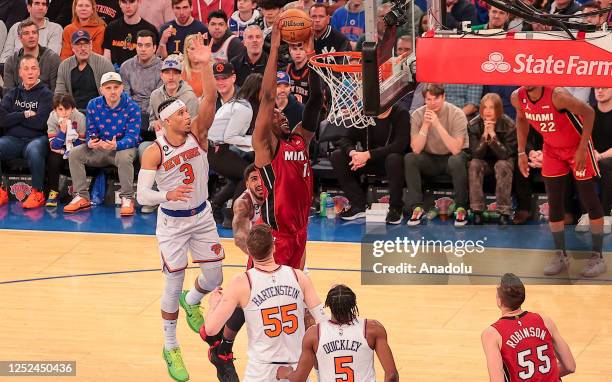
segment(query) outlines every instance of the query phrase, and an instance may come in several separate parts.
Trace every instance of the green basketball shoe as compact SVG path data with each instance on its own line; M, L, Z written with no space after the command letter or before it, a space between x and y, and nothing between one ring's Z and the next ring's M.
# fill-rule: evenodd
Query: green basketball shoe
M163 349L163 357L166 361L169 375L177 382L185 382L189 380L189 375L184 364L181 353L180 349L181 348L177 347L170 350Z
M204 325L204 319L200 310L200 303L192 305L188 304L185 299L188 292L189 291L185 290L181 294L179 300L181 307L185 310L186 314L186 319L189 326L194 332L199 333L200 328Z

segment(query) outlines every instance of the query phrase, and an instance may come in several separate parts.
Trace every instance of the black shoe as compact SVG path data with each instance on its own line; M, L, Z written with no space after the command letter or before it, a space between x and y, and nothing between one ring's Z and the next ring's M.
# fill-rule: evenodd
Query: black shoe
M402 213L401 209L390 208L386 217L386 223L389 224L400 224L402 219Z
M208 357L210 362L214 365L217 370L217 377L220 382L239 382L239 379L234 364L233 352L226 355L222 355L218 354L218 348L219 342L209 348Z
M365 209L366 208L360 207L356 207L352 206L348 209L346 209L342 211L339 215L341 219L349 221L354 220L359 218L363 218L366 216Z
M483 215L482 212L478 211L474 211L473 216L473 224L476 225L483 225L484 221Z
M510 216L506 214L501 214L499 218L498 224L504 226L511 224Z

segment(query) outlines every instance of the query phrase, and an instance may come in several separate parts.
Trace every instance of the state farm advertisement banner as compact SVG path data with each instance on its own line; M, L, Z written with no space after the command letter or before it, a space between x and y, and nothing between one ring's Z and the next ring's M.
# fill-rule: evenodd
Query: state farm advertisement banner
M534 85L559 86L612 87L612 53L586 41L554 40L521 40L517 39L424 37L417 39L416 53L417 61L417 81L422 82L499 85Z

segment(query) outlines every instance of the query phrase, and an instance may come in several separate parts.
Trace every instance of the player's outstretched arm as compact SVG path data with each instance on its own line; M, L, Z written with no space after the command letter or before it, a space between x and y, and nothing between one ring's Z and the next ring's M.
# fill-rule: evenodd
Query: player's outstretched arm
M246 242L251 225L250 216L252 211L247 201L239 199L234 202L233 209L234 213L232 223L232 227L235 245L241 249L246 255L248 252Z
M309 70L308 80L310 95L303 111L302 121L294 131L299 134L307 141L307 144L309 144L316 131L319 126L319 118L323 105L323 95L320 77L316 71ZM311 29L310 35L306 43L305 49L308 60L315 54L314 41L314 31Z
M208 149L208 131L212 125L216 110L216 101L217 97L216 84L211 63L212 56L211 49L212 40L206 33L204 36L199 32L193 42L194 49L192 52L194 58L202 62L202 72L203 94L198 110L198 114L194 122L195 134L198 138L200 144L204 149Z
M387 333L383 325L379 322L375 320L369 320L368 318L366 329L366 337L374 336L374 349L384 371L384 382L399 382L399 376L393 356L392 351L388 343Z
M325 312L324 307L318 295L310 278L299 269L295 269L296 277L297 275L298 282L304 294L304 300L308 310L314 319L317 324L321 322L329 319Z
M204 341L207 336L212 336L217 334L221 330L236 308L242 302L241 299L248 299L249 295L249 283L245 272L234 276L225 290L221 288L217 288L209 294L209 310L205 319L205 323L200 330L200 335Z
M271 126L273 122L273 118L276 99L276 79L278 55L278 50L281 40L278 17L273 26L271 34L271 47L262 82L262 96L256 120L252 139L252 143L255 153L255 165L260 168L270 163L277 145L277 139L271 131Z
M485 353L490 382L504 382L504 374L502 357L500 351L501 335L492 327L490 326L483 331L481 338L483 349Z
M318 346L318 326L311 326L305 333L302 344L302 350L298 364L295 370L287 366L282 366L277 369L277 380L286 379L292 382L305 382L309 376L310 372L315 364L316 358L316 350Z
M558 360L559 372L559 376L562 377L574 373L576 368L576 363L567 342L563 339L554 323L549 317L541 316L552 337L554 349Z
M525 177L529 177L529 172L528 159L525 151L529 129L529 124L519 104L518 95L518 90L516 90L512 93L511 100L512 104L516 110L516 123L517 141L518 163L521 174Z

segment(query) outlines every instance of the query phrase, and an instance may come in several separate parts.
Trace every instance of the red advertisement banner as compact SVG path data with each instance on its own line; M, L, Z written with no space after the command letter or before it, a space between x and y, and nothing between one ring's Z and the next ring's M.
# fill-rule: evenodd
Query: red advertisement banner
M612 87L612 52L584 40L519 40L521 39L424 37L417 39L416 50L417 64L417 81L422 82L499 85L527 85L601 87Z

